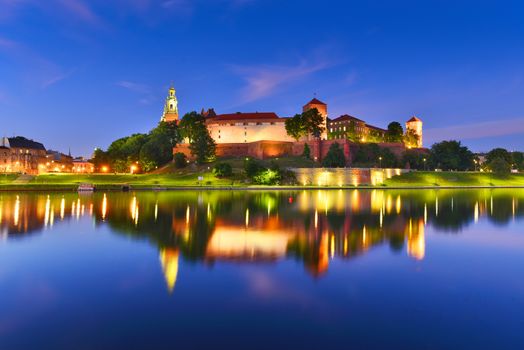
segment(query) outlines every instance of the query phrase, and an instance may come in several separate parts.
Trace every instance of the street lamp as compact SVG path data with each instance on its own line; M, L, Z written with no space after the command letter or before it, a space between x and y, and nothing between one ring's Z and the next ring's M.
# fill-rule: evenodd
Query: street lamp
M379 167L382 168L382 163L381 165L382 161L382 156L380 156L379 159Z
M423 158L424 166L424 170L426 170L426 165L427 159L425 158Z

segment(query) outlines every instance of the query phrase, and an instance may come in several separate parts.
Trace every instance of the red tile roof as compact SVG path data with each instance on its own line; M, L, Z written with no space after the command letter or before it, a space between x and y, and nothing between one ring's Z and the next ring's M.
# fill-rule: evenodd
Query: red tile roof
M421 122L421 120L415 116L412 117L412 118L408 120L408 124L410 122Z
M221 114L214 117L208 117L212 121L225 121L249 120L270 119L282 119L273 112L264 112L244 113L236 112L238 113L226 114Z
M364 121L352 116L345 114L346 115L342 115L330 121L332 122L336 122L349 120L353 120L357 122L361 122L363 123Z
M313 104L322 105L326 105L326 104L316 98L313 98L311 101L306 104L307 105Z

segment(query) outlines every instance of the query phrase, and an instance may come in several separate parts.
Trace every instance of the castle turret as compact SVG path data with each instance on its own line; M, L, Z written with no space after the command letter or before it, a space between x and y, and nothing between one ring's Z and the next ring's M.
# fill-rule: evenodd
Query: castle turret
M303 106L303 112L316 108L319 113L323 117L324 121L323 123L324 131L320 136L321 139L326 140L327 138L327 119L328 115L327 110L327 104L326 104L315 98L314 98L309 102Z
M414 116L406 122L406 132L411 129L418 137L417 144L417 148L419 148L423 147L423 132L422 130L423 124L422 120Z
M161 121L170 122L178 122L179 118L178 109L178 102L176 96L176 92L173 86L171 86L169 90L169 92L168 96L167 96Z

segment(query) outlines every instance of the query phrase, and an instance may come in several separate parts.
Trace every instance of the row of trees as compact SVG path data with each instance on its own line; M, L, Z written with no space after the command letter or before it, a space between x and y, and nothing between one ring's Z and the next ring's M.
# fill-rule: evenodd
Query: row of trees
M135 166L145 172L149 172L170 162L173 158L173 148L184 139L188 140L190 150L198 163L202 163L213 160L215 156L215 142L211 137L205 124L205 119L202 115L195 112L185 114L178 125L173 122L160 122L157 127L145 134L138 133L118 139L111 143L106 151L99 148L95 149L93 160L96 168L100 170L107 165L113 172L128 172Z
M482 170L500 173L508 173L512 169L524 170L524 152L510 152L502 148L496 148L485 154L485 161L481 165L479 157L458 141L451 140L435 143L428 152L422 152L418 150L407 150L400 156L395 155L390 149L382 147L375 143L361 144L356 151L352 162L353 166L362 167L382 167L386 168L399 167L408 167L412 169L422 170L439 169L446 171L465 171ZM346 161L342 148L335 142L322 162L324 167L345 167Z

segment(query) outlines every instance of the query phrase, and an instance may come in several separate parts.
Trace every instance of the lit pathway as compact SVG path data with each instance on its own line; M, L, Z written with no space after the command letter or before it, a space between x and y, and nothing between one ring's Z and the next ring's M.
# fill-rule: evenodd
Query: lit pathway
M24 174L22 175L21 175L16 179L11 183L13 184L26 184L30 182L34 177L34 175Z

